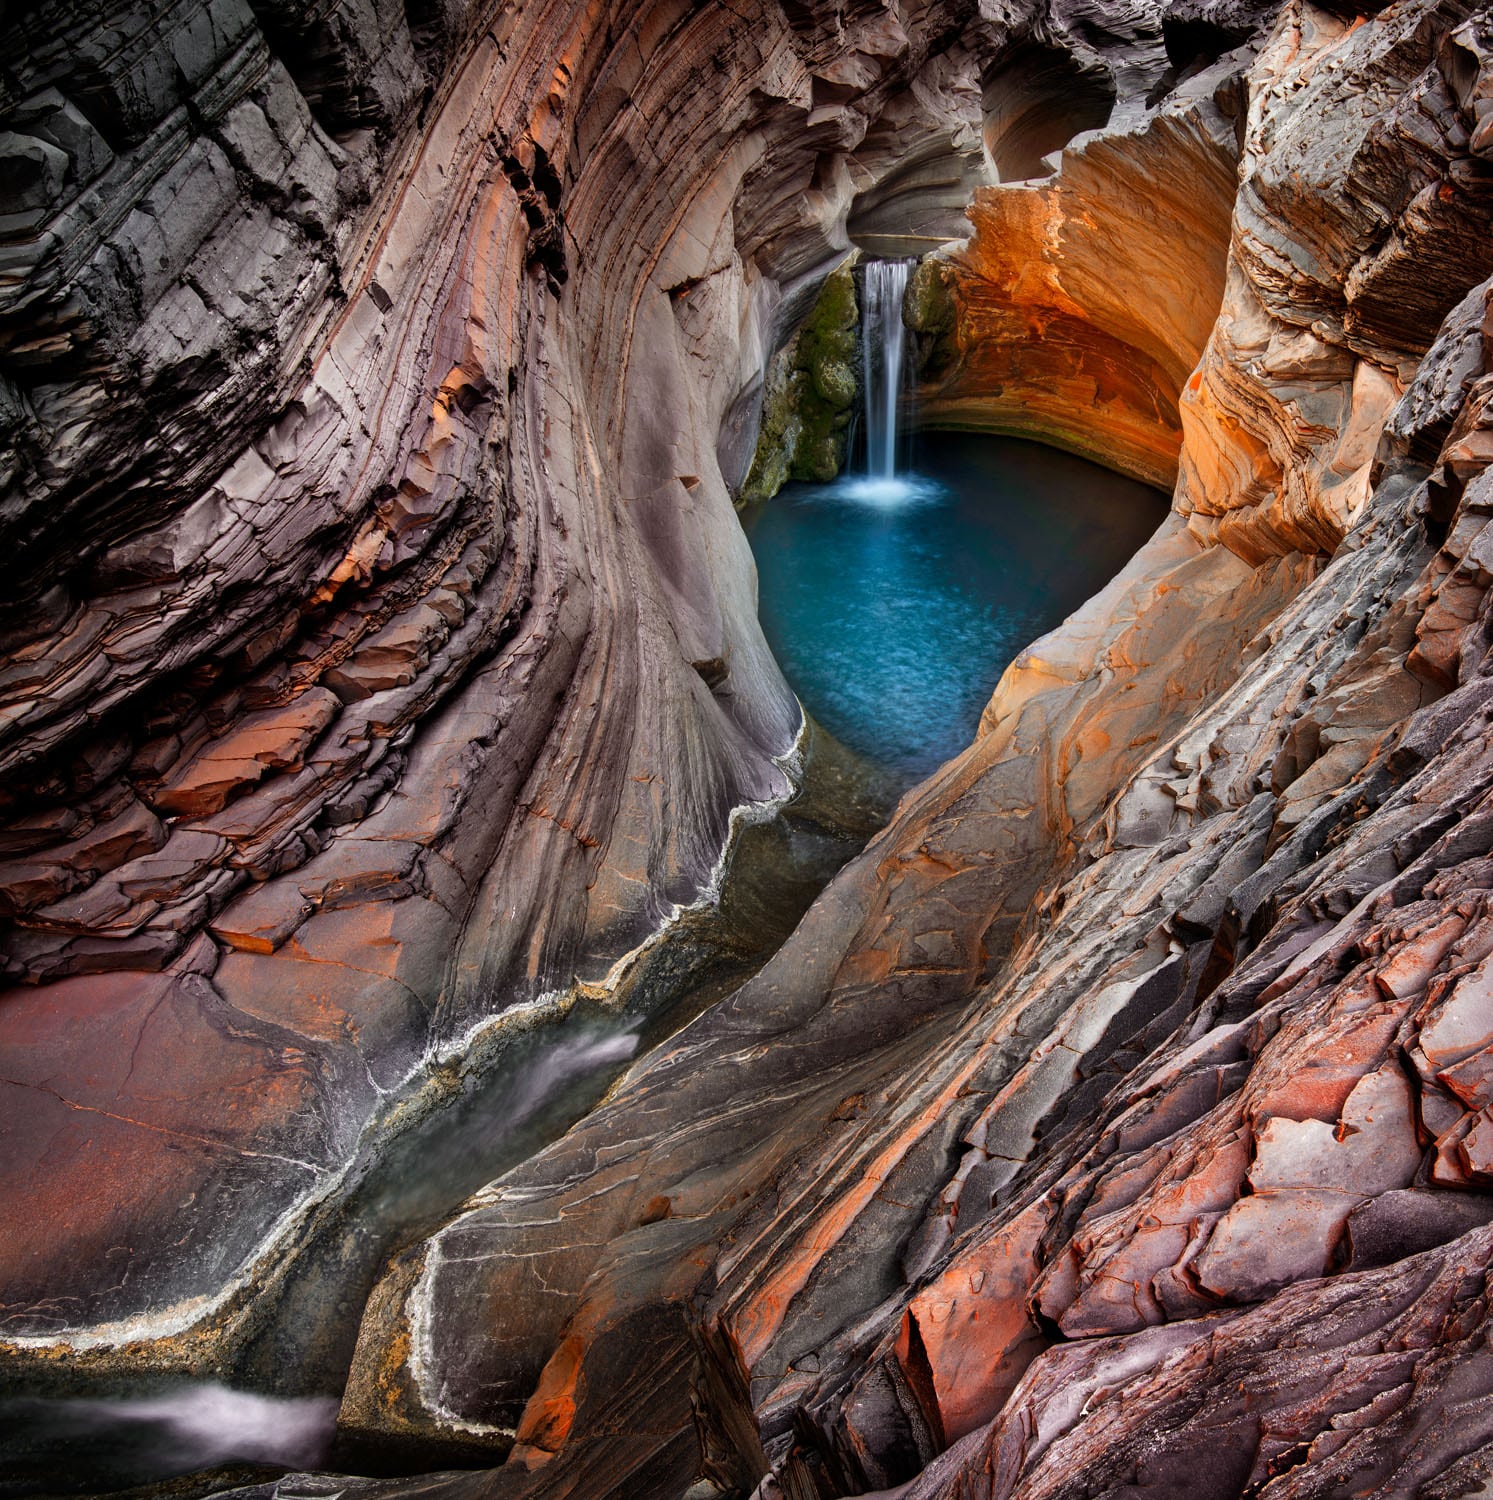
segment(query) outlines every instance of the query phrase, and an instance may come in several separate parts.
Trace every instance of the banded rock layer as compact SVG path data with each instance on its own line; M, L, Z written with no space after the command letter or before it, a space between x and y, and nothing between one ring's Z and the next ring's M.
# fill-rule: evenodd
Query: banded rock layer
M1309 129L1322 193L1337 192L1345 169L1401 185L1437 150L1460 228L1480 222L1491 177L1473 142L1485 23L1429 2L1349 25L1305 5L1286 8L1248 73L1242 170L1219 315L1195 388L1216 368L1252 397L1239 416L1199 399L1193 417L1225 476L1244 472L1262 431L1288 456L1293 486L1272 508L1184 463L1177 512L1110 588L1012 665L967 753L905 799L890 827L838 877L762 975L637 1066L601 1109L397 1262L369 1310L343 1415L350 1429L486 1439L509 1456L495 1475L444 1487L505 1496L713 1493L970 1495L1473 1493L1486 1474L1489 1435L1476 1419L1493 1377L1483 1340L1488 1179L1480 1145L1490 1057L1486 996L1487 575L1478 560L1487 488L1484 397L1490 366L1487 243L1419 285L1425 336L1364 312L1306 332L1335 355L1298 388L1294 368L1247 352L1299 338L1282 282L1327 272L1316 218L1260 208ZM1293 113L1301 92L1356 75L1373 109ZM1333 241L1339 286L1369 284L1361 240ZM1390 240L1417 232L1413 192L1389 216ZM1328 400L1339 417L1325 432L1304 419Z
M721 423L761 370L780 288L833 258L853 192L913 147L978 117L979 50L995 33L943 4L898 17L880 7L463 5L174 0L167 6L23 7L6 67L4 161L18 211L5 219L0 402L6 429L0 753L5 967L0 1332L18 1369L95 1349L99 1363L223 1370L312 1205L344 1190L425 1078L442 1088L495 1018L555 1013L712 888L734 811L783 797L800 714L757 630L751 563L715 455Z
M1238 42L1258 18L1229 8L1080 3L992 17L952 4L472 10L173 8L77 30L29 11L25 60L7 76L24 210L4 330L15 455L4 512L18 573L9 746L13 989L0 1000L9 1082L5 1316L12 1363L229 1369L254 1307L230 1296L311 1199L333 1190L385 1103L500 1012L592 979L707 886L734 805L779 794L798 715L755 631L749 569L720 475L793 288L840 253L857 194L971 133L1023 172L1054 143L1043 107L989 108L984 88L1033 48L1115 111L1048 182L986 189L971 245L944 258L969 397L1025 409L989 372L1011 367L1055 441L1099 419L1136 472L1181 471L1174 514L1116 581L1008 671L969 750L913 793L758 976L637 1064L597 1111L396 1259L366 1309L341 1421L347 1435L487 1452L492 1470L386 1483L300 1477L252 1493L830 1497L835 1495L1474 1494L1490 1474L1485 1335L1489 1192L1488 831L1489 202L1487 18L1457 0L1406 0L1355 20L1293 0L1250 52L1180 56L1183 25ZM1160 182L1155 234L1123 185ZM1027 232L1031 258L1009 259L994 225Z
M1038 439L1073 451L1169 491L1175 482L1182 433L1178 402L1219 311L1237 174L1241 55L1197 72L1153 110L1134 100L1117 112L1108 129L1089 133L1065 153L1056 178L978 189L969 210L974 238L927 261L919 275L932 283L913 315L933 346L918 397L918 418L934 426L970 427Z

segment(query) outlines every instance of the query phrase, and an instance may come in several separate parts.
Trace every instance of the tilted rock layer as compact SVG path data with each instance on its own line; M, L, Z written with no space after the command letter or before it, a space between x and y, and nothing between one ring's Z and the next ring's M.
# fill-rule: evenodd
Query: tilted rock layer
M854 152L868 181L915 139L940 137L978 109L978 57L939 5L911 33L877 7L819 15L754 7L215 3L179 2L100 17L59 2L24 9L6 65L4 158L17 212L5 218L0 401L7 437L0 529L7 557L0 718L5 976L0 1336L47 1346L114 1345L148 1363L177 1356L155 1342L236 1314L231 1295L313 1201L336 1189L371 1122L502 1013L561 1005L711 888L734 809L783 796L800 714L757 630L751 562L715 454L723 418L762 369L779 287L836 256ZM821 193L810 186L824 153L839 162Z
M949 308L924 386L919 392L919 418L931 424L967 426L1050 441L1169 490L1175 481L1181 434L1178 400L1218 314L1237 172L1237 127L1243 104L1237 59L1194 75L1155 111L1131 104L1108 130L1065 152L1061 173L1053 179L978 190L968 213L976 231L969 243L928 262L927 274L939 276Z
M978 22L961 7L520 8L480 17L257 11L242 29L162 12L138 49L114 36L71 97L40 25L18 85L16 175L39 200L7 323L18 454L4 513L28 593L15 618L13 973L0 1021L14 1093L6 1311L16 1359L165 1326L173 1299L214 1304L283 1213L335 1178L383 1096L505 1006L592 978L707 883L733 804L776 794L798 719L752 623L750 578L713 445L728 459L785 290L837 255L854 195L929 138L957 147L977 121L1004 177L1040 166L1062 112L1041 97L1080 78L1071 125L1111 124L1074 144L1055 177L977 194L974 241L941 257L938 337L951 414L1079 445L1097 427L1116 465L1178 479L1174 514L1115 582L1007 671L972 747L905 801L758 976L637 1064L595 1113L396 1259L367 1307L341 1419L348 1435L490 1450L492 1471L384 1484L324 1480L342 1493L704 1497L1477 1494L1493 1475L1486 1280L1493 1207L1493 776L1486 525L1493 516L1491 31L1470 5L1413 0L1354 18L1292 0L1263 32L1243 9L1076 4ZM249 201L290 221L285 250L284 317L254 333L232 301L270 234L191 207L209 187L150 189L138 153L174 120L170 162L224 156L242 68L193 60L276 43L304 72L283 84L338 186L295 188L295 152ZM135 1341L119 1358L228 1360L233 1329L176 1308L197 1339ZM1034 48L1046 61L1029 91L991 110L980 87ZM192 378L223 403L219 417L160 404ZM345 194L319 236L301 221L315 192Z

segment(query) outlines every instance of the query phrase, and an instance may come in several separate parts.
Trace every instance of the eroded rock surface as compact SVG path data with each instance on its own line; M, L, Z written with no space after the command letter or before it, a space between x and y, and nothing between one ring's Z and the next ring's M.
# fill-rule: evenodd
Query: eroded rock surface
M750 575L719 467L749 456L755 383L787 309L845 247L856 195L980 136L1006 177L920 302L952 412L1079 445L1087 429L1132 473L1180 470L1175 512L1120 578L1013 664L978 736L830 886L773 962L633 1068L565 1138L487 1187L392 1264L365 1311L342 1427L369 1445L415 1443L491 1471L376 1483L289 1478L246 1495L911 1496L1477 1494L1492 1474L1485 1287L1493 1230L1488 19L1457 0L1411 0L1349 17L1294 0L1265 29L1250 7L1089 3L980 18L955 4L144 14L87 52L72 97L55 19L27 22L12 168L24 197L5 369L19 437L4 509L23 603L12 617L6 1246L12 1357L156 1333L102 1359L231 1361L234 1323L204 1321L284 1214L329 1191L382 1102L497 1012L592 978L706 884L734 804L774 794L798 719L752 624ZM995 110L981 89L1035 47L1043 68Z
M1490 1195L1485 1143L1488 733L1487 575L1476 559L1489 507L1483 388L1489 380L1489 282L1480 249L1418 286L1425 324L1312 317L1310 369L1255 357L1231 337L1275 291L1282 258L1320 269L1309 179L1285 164L1310 133L1328 195L1354 163L1402 178L1434 151L1466 225L1479 222L1489 167L1472 148L1478 27L1457 6L1421 4L1344 27L1329 14L1289 6L1261 46L1240 95L1244 188L1218 262L1223 304L1196 386L1217 366L1249 400L1194 413L1225 475L1243 471L1258 440L1248 412L1277 412L1294 498L1239 503L1184 452L1178 511L1111 587L1012 665L970 750L905 800L889 828L836 880L764 973L636 1067L606 1105L557 1145L483 1192L458 1219L395 1265L367 1319L343 1418L349 1429L485 1437L509 1456L486 1492L517 1496L713 1491L758 1496L1129 1494L1341 1493L1350 1465L1356 1493L1462 1494L1482 1483L1488 1434L1472 1419L1492 1377L1481 1343ZM1052 185L988 191L1060 195L1068 161L1151 153L1195 95L1077 146ZM1363 108L1296 115L1278 80L1284 56L1326 78L1359 71ZM1429 96L1446 97L1435 139L1407 122ZM1335 403L1320 431L1291 415L1308 399ZM1391 238L1416 232L1414 198L1390 212ZM1358 285L1361 252L1345 241L1337 275ZM1290 172L1299 200L1260 207ZM1199 494L1229 520L1207 525Z
M1168 490L1175 482L1181 435L1178 400L1219 312L1237 173L1238 119L1244 107L1238 74L1248 56L1232 54L1188 80L1153 110L1134 98L1117 110L1108 130L1085 136L1063 155L1062 171L1053 179L979 189L968 211L975 232L968 244L940 253L924 273L944 284L934 309L912 318L932 343L918 399L923 420L1031 437L1064 447ZM1047 80L1062 102L1072 103L1074 83L1059 76Z

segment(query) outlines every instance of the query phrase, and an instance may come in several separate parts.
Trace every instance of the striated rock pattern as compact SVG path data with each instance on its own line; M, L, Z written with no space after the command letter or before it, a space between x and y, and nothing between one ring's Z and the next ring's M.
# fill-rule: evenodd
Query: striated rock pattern
M636 1067L600 1110L398 1261L369 1308L342 1417L349 1430L489 1441L508 1458L479 1491L504 1496L710 1493L803 1499L886 1490L889 1496L1473 1494L1487 1483L1493 1439L1481 1414L1493 1381L1484 1335L1493 1180L1485 1147L1493 1032L1489 995L1489 583L1479 550L1493 507L1485 394L1493 373L1493 310L1477 232L1486 166L1474 149L1483 21L1429 0L1344 27L1311 7L1288 6L1248 74L1243 188L1230 239L1224 308L1201 370L1226 367L1252 412L1290 409L1295 373L1224 343L1268 293L1253 255L1271 182L1309 182L1270 154L1312 134L1317 179L1335 192L1358 148L1396 179L1437 151L1470 253L1424 264L1425 326L1316 319L1311 337L1335 353L1312 377L1337 403L1338 427L1292 449L1293 485L1317 532L1284 534L1270 505L1236 505L1185 463L1177 513L1109 588L1010 668L969 751L905 799L891 825L840 875L764 972ZM1323 74L1369 71L1406 34L1416 37L1415 66L1377 72L1364 109L1296 114L1279 59L1312 35L1331 39ZM1256 436L1218 407L1214 449L1242 467ZM1127 127L1075 153L1155 151L1157 131ZM1269 209L1272 242L1300 246L1311 216ZM1448 103L1431 140L1410 105L1438 88ZM1351 461L1365 488L1342 509L1334 476ZM1215 495L1228 527L1199 523L1198 494ZM1411 198L1390 235L1416 232Z
M1277 30L1258 63L1244 142L1244 166L1225 306L1181 406L1187 441L1177 504L1199 537L1219 537L1243 556L1336 547L1368 493L1376 440L1385 416L1467 282L1493 272L1493 185L1486 148L1473 143L1485 21L1428 16L1423 7L1404 6L1385 14L1363 37L1351 22L1309 7ZM1333 151L1323 152L1314 122L1329 114L1338 122Z
M1490 171L1493 32L1462 0L1402 0L1360 16L1292 0L1263 32L1248 7L1066 1L1011 15L871 4L155 11L98 28L28 11L3 150L23 200L3 333L14 446L3 513L16 573L8 753L12 989L0 1001L8 1093L3 1315L12 1366L232 1369L237 1341L284 1274L306 1204L332 1192L417 1079L505 1011L590 983L708 886L734 807L781 794L798 715L760 641L726 483L744 473L767 356L849 234L900 233L929 161L960 158L975 128L1005 181L976 195L976 236L918 288L935 418L1034 433L1177 487L1174 514L1107 589L1012 664L967 752L911 794L759 974L638 1062L591 1115L398 1255L366 1306L340 1420L345 1440L492 1467L387 1483L305 1475L236 1493L820 1500L835 1496L1472 1495L1493 1477L1486 1277L1493 1225L1493 725Z
M1065 155L1056 178L977 190L969 211L975 236L926 265L944 283L936 310L913 305L912 321L929 340L918 414L927 424L971 427L1041 439L1170 490L1175 480L1182 433L1178 402L1219 311L1237 170L1241 54L1198 71L1154 109L1135 99L1118 108L1108 130L1083 136ZM1050 88L1067 106L1082 97L1071 78L1037 58L1023 64L1026 88Z
M780 291L840 254L850 199L915 143L967 129L988 29L937 3L899 21L878 6L422 5L353 0L308 8L256 0L80 7L40 0L8 19L0 301L1 529L9 577L0 612L0 912L3 916L0 1331L14 1360L97 1347L99 1361L219 1369L313 1203L341 1190L361 1149L426 1078L454 1067L495 1018L556 1012L712 887L734 811L784 796L800 713L759 636L749 555L717 459L717 432L761 371Z

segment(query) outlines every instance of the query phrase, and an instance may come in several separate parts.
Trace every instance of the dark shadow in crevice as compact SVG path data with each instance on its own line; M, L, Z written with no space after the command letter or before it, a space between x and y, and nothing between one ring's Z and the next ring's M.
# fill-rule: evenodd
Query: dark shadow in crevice
M1162 23L1163 39L1169 66L1146 97L1147 107L1153 107L1182 82L1194 76L1246 41L1251 33L1247 30L1225 27L1206 20L1166 18Z
M1115 85L1105 70L1084 68L1066 48L1028 38L1009 47L982 80L985 147L1003 183L1051 176L1053 168L1046 159L1066 146L1077 134L1107 125L1116 99Z

